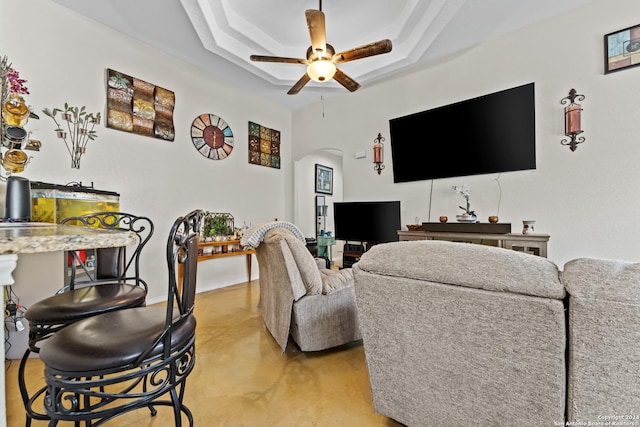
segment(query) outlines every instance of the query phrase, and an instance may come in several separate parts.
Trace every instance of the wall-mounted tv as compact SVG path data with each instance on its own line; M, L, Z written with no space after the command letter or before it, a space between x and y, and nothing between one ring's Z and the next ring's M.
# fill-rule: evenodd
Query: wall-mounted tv
M534 82L524 85L390 120L390 140L394 181L396 183L454 177L536 169L535 136L535 105Z
M374 243L384 243L398 240L397 231L401 229L400 206L400 201L373 201L369 202L334 202L334 217L335 237L340 240Z

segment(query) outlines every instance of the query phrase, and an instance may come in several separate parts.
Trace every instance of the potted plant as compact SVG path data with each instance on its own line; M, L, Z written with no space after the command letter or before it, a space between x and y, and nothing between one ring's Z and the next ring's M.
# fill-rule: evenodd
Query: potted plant
M467 185L460 186L452 186L453 190L459 193L463 197L464 197L466 202L466 206L458 206L465 212L461 215L457 215L456 217L459 222L476 222L477 219L475 211L470 209L470 187Z
M233 231L233 217L227 213L217 213L207 212L204 219L203 230L203 237L209 240L213 239L218 240L226 240Z

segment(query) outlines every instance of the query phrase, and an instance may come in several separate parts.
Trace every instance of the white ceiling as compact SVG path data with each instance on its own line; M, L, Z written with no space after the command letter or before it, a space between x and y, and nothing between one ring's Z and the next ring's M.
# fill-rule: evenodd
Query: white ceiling
M122 0L53 0L58 3L96 21L130 36L292 110L348 91L333 80L323 83L310 82L296 95L286 95L287 90L306 72L302 64L258 63L249 61L250 54L304 58L310 42L304 11L319 8L318 0ZM566 12L596 0L324 0L322 6L326 21L327 41L339 52L387 38L393 42L393 52L342 64L338 67L362 85L361 90L382 80L393 78L403 73L425 67L482 42Z

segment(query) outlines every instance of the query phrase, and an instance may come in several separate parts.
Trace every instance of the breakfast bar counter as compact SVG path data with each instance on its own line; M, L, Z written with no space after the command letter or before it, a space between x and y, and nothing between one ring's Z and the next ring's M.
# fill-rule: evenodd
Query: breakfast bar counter
M18 255L96 248L127 246L136 244L136 234L133 232L46 223L25 223L0 223L0 285L12 285L14 281L12 274L17 265ZM4 368L0 373L0 425L5 425L6 421L5 390ZM4 327L0 335L4 342ZM3 345L3 356L5 356L5 349Z
M136 233L130 232L46 223L0 223L0 255L33 253L94 248L126 246L136 244Z

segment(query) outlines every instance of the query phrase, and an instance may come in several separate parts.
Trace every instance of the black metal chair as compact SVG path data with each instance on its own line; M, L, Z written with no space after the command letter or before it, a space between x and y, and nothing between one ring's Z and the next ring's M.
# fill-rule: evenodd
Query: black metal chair
M69 252L70 274L69 282L54 295L43 299L28 307L25 316L29 323L29 334L28 347L23 356L19 367L18 376L19 387L26 412L26 426L30 425L32 419L47 420L48 416L34 410L34 402L42 396L45 390L44 386L30 396L27 389L24 376L27 360L32 352L38 353L40 343L69 325L86 318L107 312L144 305L147 292L147 284L140 276L140 256L144 247L154 233L153 222L148 218L121 212L98 212L81 216L65 218L61 223L67 225L76 225L136 232L137 244L131 247L109 248L100 248L95 250L95 264L89 267L76 251Z
M197 210L175 220L168 237L166 254L168 267L168 291L166 304L131 308L97 315L77 322L59 331L41 344L40 357L45 367L44 375L47 386L45 397L45 410L50 419L50 427L61 421L83 422L88 426L102 425L117 416L137 409L149 408L155 416L157 406L172 406L175 426L181 426L183 415L187 418L189 425L193 426L193 415L183 403L186 380L195 363L195 330L196 322L193 312L195 299L198 246L200 226L204 211ZM183 273L181 283L177 279L177 264L183 264Z

